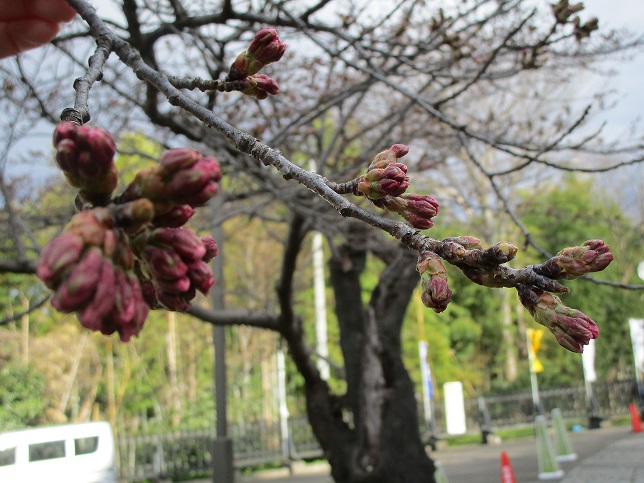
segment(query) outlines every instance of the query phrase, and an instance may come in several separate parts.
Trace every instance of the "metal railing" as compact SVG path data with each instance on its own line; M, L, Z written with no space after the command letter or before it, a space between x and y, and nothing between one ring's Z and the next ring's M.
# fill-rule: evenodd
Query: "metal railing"
M122 431L116 441L118 474L121 481L163 480L182 480L211 474L212 443L215 437L214 428L200 430L160 432L146 435L125 435ZM321 457L322 452L305 417L297 417L288 419L288 436L282 439L279 421L269 422L257 422L229 425L234 451L234 463L237 468L274 463L288 464L292 460ZM487 412L485 424L495 428L520 424L531 424L534 420L535 412L530 391L489 395L465 401L467 424L470 431L479 431L483 425L481 414L481 398ZM596 403L594 413L597 417L606 418L628 414L628 404L633 401L633 380L610 383L598 383L593 386ZM568 418L588 416L585 388L582 386L541 390L540 397L543 408L548 415L555 406ZM435 408L436 427L440 433L445 427L443 406L438 401ZM284 447L284 441L288 441L288 447Z

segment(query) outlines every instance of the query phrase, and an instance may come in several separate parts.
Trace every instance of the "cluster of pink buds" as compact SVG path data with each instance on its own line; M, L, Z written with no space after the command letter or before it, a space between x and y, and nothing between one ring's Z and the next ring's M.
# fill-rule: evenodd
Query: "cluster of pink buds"
M271 28L263 28L256 33L254 39L246 50L239 54L235 61L231 66L227 79L229 81L241 80L258 72L268 64L279 61L285 52L287 45L280 41L276 30Z
M181 227L193 216L196 207L204 205L218 190L221 171L216 159L204 156L192 149L174 149L163 154L158 165L139 172L123 194L113 199L111 195L118 179L118 172L114 164L115 145L111 136L101 129L80 127L70 123L62 123L55 131L56 160L71 183L79 188L82 201L105 206L88 207L74 216L62 234L51 240L43 249L37 267L37 274L53 292L52 306L63 313L75 312L83 327L107 334L118 332L121 340L127 341L141 330L150 309L160 307L183 311L187 310L197 291L206 295L214 282L212 271L207 264L217 253L217 244L211 237L199 238L191 229Z
M64 313L76 312L83 327L106 334L118 332L122 341L127 341L141 330L150 309L143 298L140 282L132 271L134 260L127 237L120 229L115 229L113 217L107 208L96 208L76 214L61 234L50 241L43 249L37 267L37 273L47 286L55 291L51 302L53 307Z
M154 203L155 215L160 220L168 219L166 226L181 226L194 213L193 208L205 205L219 190L218 183L221 178L221 170L217 161L214 157L207 157L194 150L185 148L171 149L163 154L158 165L139 171L134 179L120 197L124 200L129 201L146 197Z
M279 87L276 81L267 75L257 73L268 64L279 61L282 57L286 49L286 44L280 41L276 30L271 28L263 28L256 33L254 38L247 49L240 53L231 66L225 82L238 82L238 87L234 90L240 90L243 94L255 97L260 100L279 93Z
M517 289L521 303L528 309L535 321L547 327L553 334L560 345L573 352L582 353L584 345L588 344L590 340L598 338L598 328L594 321L580 311L565 306L557 296L539 289L520 284Z
M420 254L416 267L421 277L421 299L424 305L438 313L444 311L451 300L452 292L448 285L448 279L446 270L439 256L433 252L429 251L423 251Z
M396 197L401 195L405 192L409 185L409 177L406 175L408 167L404 164L397 161L407 154L409 150L407 146L400 144L395 144L391 148L376 155L374 159L368 168L367 173L360 178L357 187L357 192L365 196L371 200L376 200L381 199L387 196Z
M109 201L111 194L118 184L118 172L114 163L114 157L116 150L114 140L110 134L99 128L80 126L71 122L62 122L56 128L54 134L54 146L56 151L55 160L72 186L79 188L81 199L85 202L100 205Z
M413 227L419 229L430 229L433 225L433 218L438 214L439 208L438 202L432 197L427 195L409 194L404 194L398 197L386 197L374 202L375 205L387 211L396 213L403 217Z
M214 283L212 271L207 264L217 253L216 242L210 237L200 238L191 230L184 228L157 228L134 239L135 250L140 256L142 273L151 283L146 288L146 299L153 308L159 305L171 310L186 311L190 306L190 301L196 296L196 290L206 295Z
M367 173L358 179L353 194L364 196L371 200L376 206L387 211L399 214L414 227L420 229L427 229L433 226L432 218L438 214L439 203L430 196L414 194L404 194L409 185L409 178L407 174L407 166L398 161L409 152L409 148L402 144L394 144L389 149L377 154L367 169Z
M605 269L612 261L615 256L610 251L610 246L604 244L603 240L588 240L581 246L564 248L553 257L540 266L535 267L536 271L540 274L553 279L574 279L587 273L601 271Z

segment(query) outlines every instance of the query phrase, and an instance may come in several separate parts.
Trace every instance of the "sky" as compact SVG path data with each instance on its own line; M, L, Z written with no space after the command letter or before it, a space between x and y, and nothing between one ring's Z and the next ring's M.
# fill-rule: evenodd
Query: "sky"
M609 89L617 91L612 100L617 103L610 111L599 114L595 117L594 126L604 121L608 121L608 126L604 131L607 137L620 137L626 133L633 121L643 114L642 109L644 105L644 51L629 62L610 62L607 66L615 70L615 74L609 78L601 77L584 79L580 86L580 91L589 93L598 89ZM644 36L644 0L584 0L586 8L581 14L583 21L596 15L600 20L601 31L607 28L624 28L640 36ZM41 143L47 149L50 142L49 126L44 129L40 129L28 142L31 147ZM98 9L100 14L110 14L111 2L90 0ZM14 168L19 172L28 168L23 166ZM641 134L644 123L644 119L638 128ZM533 0L538 3L548 0Z
M608 80L596 80L597 84L607 82L607 86L617 90L617 105L607 118L611 122L610 133L627 130L629 122L644 114L644 53L641 53L630 62L618 63L610 63L618 72ZM644 1L639 0L585 0L584 18L598 17L600 21L600 28L624 28L640 36L644 36Z

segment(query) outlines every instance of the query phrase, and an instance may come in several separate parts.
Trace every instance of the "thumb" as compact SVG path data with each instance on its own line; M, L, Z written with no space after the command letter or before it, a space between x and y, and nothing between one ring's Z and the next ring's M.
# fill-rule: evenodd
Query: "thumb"
M32 49L47 43L53 39L60 29L59 23L45 21L40 19L31 18L29 19L22 19L6 22L0 22L0 58L4 58L13 55Z

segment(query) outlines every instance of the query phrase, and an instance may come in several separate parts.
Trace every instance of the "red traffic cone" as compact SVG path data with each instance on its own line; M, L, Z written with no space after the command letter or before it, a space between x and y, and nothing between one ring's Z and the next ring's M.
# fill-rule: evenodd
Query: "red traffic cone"
M516 483L516 481L513 470L511 465L509 456L504 450L501 454L501 483Z
M629 403L629 407L631 418L632 428L632 432L643 432L642 422L636 407L634 403Z

